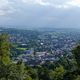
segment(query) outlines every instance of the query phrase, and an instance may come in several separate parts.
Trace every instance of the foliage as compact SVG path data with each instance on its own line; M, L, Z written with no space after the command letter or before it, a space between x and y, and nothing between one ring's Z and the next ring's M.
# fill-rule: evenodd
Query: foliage
M74 49L72 51L73 53L77 63L80 68L80 45L79 45Z
M10 43L8 41L8 36L5 34L0 34L0 61L4 63L5 64L9 64L10 62L10 57L9 59L10 53Z

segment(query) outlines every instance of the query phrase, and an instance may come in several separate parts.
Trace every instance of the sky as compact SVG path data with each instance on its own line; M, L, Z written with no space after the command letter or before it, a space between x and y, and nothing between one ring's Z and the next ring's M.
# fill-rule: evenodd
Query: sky
M0 0L0 26L7 27L23 28L37 28L41 27L62 28L80 28L80 0Z

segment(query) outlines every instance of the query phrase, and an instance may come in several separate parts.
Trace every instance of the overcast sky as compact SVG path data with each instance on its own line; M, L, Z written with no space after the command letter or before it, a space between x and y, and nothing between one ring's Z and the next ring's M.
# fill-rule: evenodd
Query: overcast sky
M24 28L31 27L29 28L34 27L57 27L62 28L60 27L65 28L80 28L80 0L0 0L0 25L5 26L23 28L24 26Z

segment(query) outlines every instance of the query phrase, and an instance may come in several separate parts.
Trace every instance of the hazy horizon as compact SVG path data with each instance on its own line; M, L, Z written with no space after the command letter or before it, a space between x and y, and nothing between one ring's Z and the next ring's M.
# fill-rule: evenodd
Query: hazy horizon
M23 29L28 28L78 28L76 29L80 28L80 0L0 0L0 25L1 25L0 27L18 28L23 28L21 29L25 28Z

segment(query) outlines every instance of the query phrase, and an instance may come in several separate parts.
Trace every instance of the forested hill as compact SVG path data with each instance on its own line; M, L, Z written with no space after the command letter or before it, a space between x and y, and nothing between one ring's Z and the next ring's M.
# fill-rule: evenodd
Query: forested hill
M80 80L80 45L79 45L75 48L72 50L72 54L74 54L70 57L72 58L69 58L65 56L62 57L59 61L51 63L52 62L48 62L42 65L35 66L31 67L26 65L27 64L24 64L22 60L20 60L16 63L13 62L10 57L11 56L10 49L11 49L11 45L9 41L8 40L8 35L4 34L0 34L0 80Z

